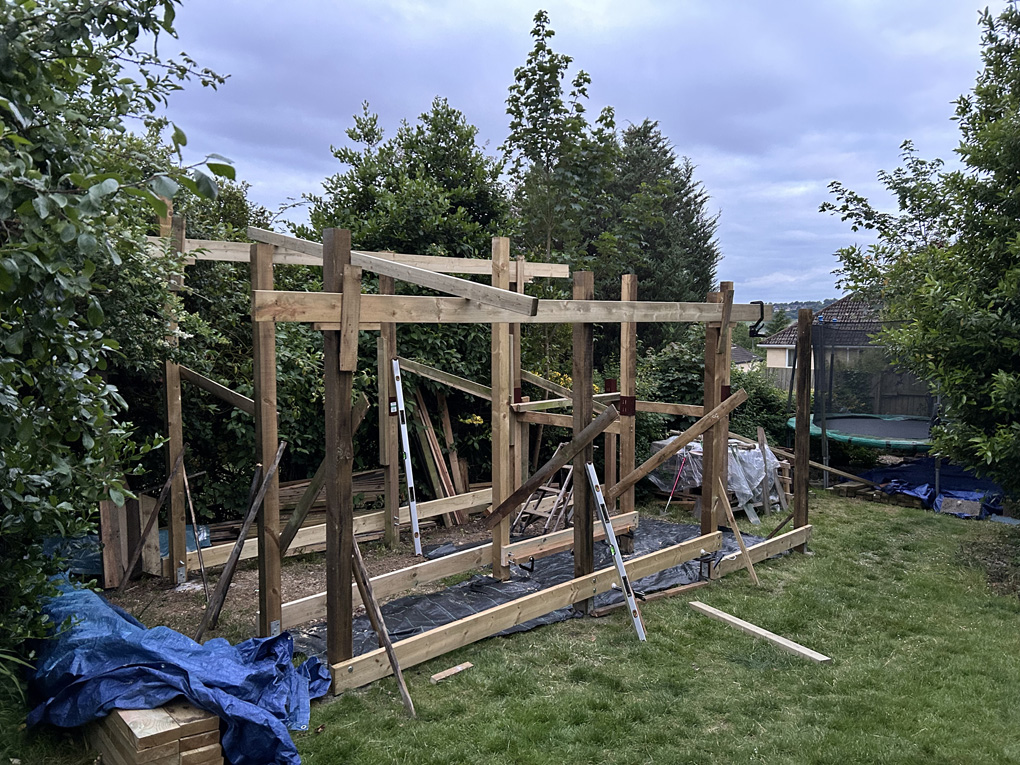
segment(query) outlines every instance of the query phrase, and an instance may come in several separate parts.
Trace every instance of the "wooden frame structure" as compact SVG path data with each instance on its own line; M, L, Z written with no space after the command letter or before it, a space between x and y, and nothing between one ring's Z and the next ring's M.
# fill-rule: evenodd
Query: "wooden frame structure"
M747 395L729 392L730 333L733 322L758 320L759 305L733 303L733 283L726 282L703 303L640 302L634 275L623 276L620 301L594 301L591 273L573 273L573 300L540 300L526 296L525 285L536 277L567 278L567 266L511 260L509 238L494 237L490 261L353 251L348 230L325 230L322 244L252 228L253 246L180 239L182 252L197 259L243 261L244 248L252 270L252 305L255 396L251 400L189 371L167 380L168 398L178 396L182 378L254 415L259 456L265 464L277 446L275 323L307 322L323 333L325 364L326 459L324 465L327 523L299 530L287 554L326 543L327 591L283 605L280 596L279 480L274 478L259 515L258 542L247 546L243 557L259 557L259 632L265 636L326 613L328 661L333 667L334 692L364 684L391 671L382 649L352 658L351 625L359 594L353 578L352 535L369 529L381 531L386 542L393 545L409 515L399 504L397 424L385 405L393 394L388 365L397 356L396 323L482 323L491 325L492 374L490 387L401 358L403 368L492 402L492 488L418 504L419 517L491 508L492 544L373 578L371 587L382 596L491 564L493 577L508 579L511 561L573 548L575 565L574 580L392 645L402 665L411 665L571 603L587 612L595 594L608 590L617 576L615 569L594 571L595 526L587 488L582 480L575 484L573 529L510 544L510 515L529 470L528 429L533 423L572 427L578 447L570 452L578 476L591 458L593 416L598 412L607 443L605 497L611 508L620 505L612 524L618 532L635 526L634 485L665 459L661 452L638 467L635 457L635 418L638 411L679 414L701 418L678 440L685 444L703 433L705 476L725 477L728 415ZM707 326L704 404L700 405L646 402L636 400L636 325L641 322L705 322ZM357 366L358 331L378 331L380 461L385 471L385 510L355 519L353 511L351 385ZM570 323L573 328L573 385L568 390L520 370L520 325L533 323ZM627 562L628 575L636 579L720 548L714 481L704 481L701 537ZM595 323L619 323L621 336L621 365L618 391L592 396L592 328ZM284 292L273 289L273 264L322 265L323 292ZM794 531L747 550L753 561L806 542L811 530L805 512L796 514ZM443 296L397 296L394 287L396 278L441 292ZM520 394L523 380L560 396L558 400L528 403ZM361 294L362 273L367 270L379 275L379 294ZM491 286L450 275L480 274L489 271ZM187 573L193 556L172 549ZM220 563L218 549L205 550L207 565ZM735 565L730 555L713 574L717 577ZM571 407L571 416L548 412L553 407Z

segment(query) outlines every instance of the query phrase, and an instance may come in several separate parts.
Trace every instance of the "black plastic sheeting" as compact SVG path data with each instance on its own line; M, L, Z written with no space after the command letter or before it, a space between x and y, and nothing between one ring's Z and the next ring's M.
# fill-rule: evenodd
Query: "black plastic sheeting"
M479 575L434 594L407 596L385 604L381 609L391 638L398 641L564 582L574 577L572 552L567 551L534 561L534 571L529 572L517 565L511 565L511 579L503 583L487 575ZM701 536L699 526L643 518L634 532L634 553L624 559L646 554ZM699 581L699 561L691 561L633 582L634 590L649 593ZM326 626L324 622L290 630L296 652L325 659L326 643ZM367 617L357 617L353 623L354 656L379 648L378 641ZM572 618L579 615L569 606L496 634L507 635ZM595 570L612 566L613 561L607 544L603 541L595 544ZM724 533L722 550L714 554L713 560L739 551L734 535L726 529ZM596 608L623 600L622 592L612 590L595 597ZM465 548L446 545L431 552L430 558L441 557ZM748 546L765 540L761 537L743 535Z

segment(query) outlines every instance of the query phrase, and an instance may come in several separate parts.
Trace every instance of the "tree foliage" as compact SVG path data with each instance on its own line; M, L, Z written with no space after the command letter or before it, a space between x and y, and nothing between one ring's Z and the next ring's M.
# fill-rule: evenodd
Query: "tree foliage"
M986 11L981 16L983 66L972 92L957 100L954 119L960 127L959 169L946 170L940 160L921 160L909 142L903 145L904 167L878 176L897 201L898 213L881 213L866 199L834 183L832 190L837 200L822 207L850 222L854 230L871 230L878 237L875 245L849 247L839 252L841 284L882 301L890 327L881 337L899 362L930 383L942 400L944 425L935 432L935 447L942 453L995 479L1015 495L1020 489L1020 371L1020 197L1016 194L1020 177L1020 12L1011 6L996 17Z
M0 504L0 654L46 629L35 609L55 565L41 550L44 537L73 535L90 529L97 500L107 497L120 504L125 496L121 479L137 452L123 417L124 401L103 373L118 344L103 332L121 309L97 277L124 268L126 255L142 250L141 234L123 221L135 200L166 210L163 200L183 186L201 194L215 195L214 173L233 174L226 160L212 156L204 166L153 173L135 163L131 145L119 140L127 116L148 116L190 77L214 87L222 79L186 58L162 59L154 52L156 39L172 34L175 4L170 0L23 0L5 3L4 35L0 47ZM157 274L173 265L158 257L149 266ZM183 132L174 127L173 140L177 149L187 142Z

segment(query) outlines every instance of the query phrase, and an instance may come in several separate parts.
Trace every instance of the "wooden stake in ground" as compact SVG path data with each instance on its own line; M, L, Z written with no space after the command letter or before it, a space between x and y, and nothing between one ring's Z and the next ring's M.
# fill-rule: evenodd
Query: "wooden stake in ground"
M729 502L727 489L723 483L721 476L717 476L717 484L719 493L715 499L721 504L741 551L742 557L746 567L753 582L756 586L760 586L760 582L755 571L740 531L736 524L736 520Z
M248 509L242 524L239 536L224 567L211 600L196 634L195 641L199 643L204 633L210 626L215 627L226 597L228 589L241 554L249 530L261 505L287 445L287 441L281 441L272 464L265 474L258 492Z
M122 593L130 578L130 574L136 566L142 554L145 542L152 530L160 511L175 478L183 462L184 451L182 447L168 478L162 489L155 506L132 552L123 578L116 591L118 595Z
M411 718L416 718L416 713L392 644L387 632L381 609L373 593L370 576L361 554L356 540L353 540L353 560L354 564L353 573L370 621L377 635L380 647L384 648L398 685L405 706Z
M199 538L199 531L197 517L194 507L190 491L186 470L182 463L181 469L182 473L185 495L190 513L192 523L197 555L199 563L205 597L208 605L210 598L208 580Z

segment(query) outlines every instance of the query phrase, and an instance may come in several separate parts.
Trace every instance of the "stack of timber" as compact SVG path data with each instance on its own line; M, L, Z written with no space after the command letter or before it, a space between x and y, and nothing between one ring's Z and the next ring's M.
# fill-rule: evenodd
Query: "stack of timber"
M847 481L827 488L827 490L842 497L854 498L891 505L918 508L924 508L924 503L920 498L898 493L889 495L872 484L856 481Z
M102 754L104 765L222 765L224 761L220 743L219 718L214 714L200 710L183 700L177 700L157 709L145 710L114 710L106 717L89 724L86 730L86 736L91 746Z

